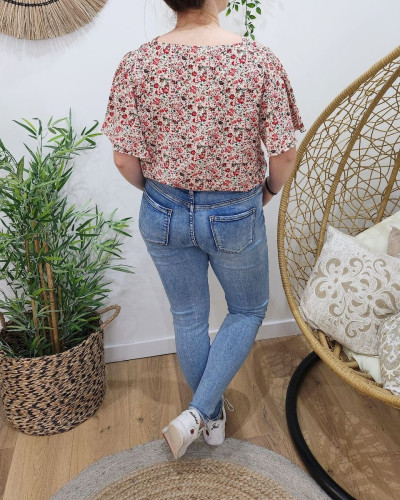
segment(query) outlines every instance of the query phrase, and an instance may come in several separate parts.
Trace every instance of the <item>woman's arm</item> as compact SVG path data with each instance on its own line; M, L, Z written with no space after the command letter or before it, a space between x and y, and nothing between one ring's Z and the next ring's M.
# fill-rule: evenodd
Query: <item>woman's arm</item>
M273 192L278 193L289 178L295 165L297 151L295 146L287 151L275 156L269 156L269 171L268 186ZM274 197L267 191L264 180L263 187L263 206Z
M120 172L126 180L137 188L143 191L145 184L145 178L143 175L140 164L140 160L138 157L127 154L121 153L113 150L114 162Z

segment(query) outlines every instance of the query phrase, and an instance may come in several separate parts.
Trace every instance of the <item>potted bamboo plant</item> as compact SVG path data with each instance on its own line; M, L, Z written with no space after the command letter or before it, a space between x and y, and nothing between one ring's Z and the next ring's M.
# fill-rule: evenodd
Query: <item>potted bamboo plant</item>
M36 127L26 119L16 123L24 128L36 142L35 151L24 144L30 155L28 163L23 156L18 162L0 141L0 395L6 417L13 426L28 434L47 435L66 431L76 426L94 414L103 401L106 385L103 337L103 329L121 311L118 305L104 306L109 290L104 272L111 269L131 273L130 266L122 264L121 248L123 236L132 236L126 232L130 218L114 220L115 210L106 218L96 207L68 205L66 185L73 171L71 160L82 151L95 148L94 137L102 134L95 131L98 121L89 129L84 128L78 137L71 126L71 109L69 116L55 121L51 118L45 128L39 119ZM105 322L101 323L100 315L109 310L114 310L114 314Z

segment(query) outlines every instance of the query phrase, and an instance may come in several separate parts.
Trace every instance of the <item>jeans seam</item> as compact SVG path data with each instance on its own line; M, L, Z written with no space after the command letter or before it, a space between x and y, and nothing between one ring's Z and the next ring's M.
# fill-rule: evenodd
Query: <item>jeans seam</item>
M163 241L153 240L142 235L143 239L148 242L163 245L168 245L169 237L169 233L171 217L173 210L169 208L163 206L152 200L150 196L144 190L143 196L147 201L154 209L162 214L166 219L166 223L164 231ZM138 224L139 229L142 234L143 228L141 224L141 219L139 219Z
M194 204L193 200L194 196L192 191L191 190L190 195L191 199L189 216L190 234L191 239L192 243L194 246L198 246L198 244L195 237L195 231L194 222L195 224L194 217Z
M163 213L164 214L168 214L169 216L172 211L172 209L165 207L164 207L151 198L147 192L145 191L144 190L144 195L150 204L157 210Z
M209 221L215 245L218 251L223 252L221 253L237 254L241 253L245 249L254 242L255 222L255 213L256 209L253 208L245 212L247 215L242 218L251 217L251 239L247 242L245 246L238 250L230 250L226 248L221 246L217 236L214 224L214 220L218 221L218 216L212 216L214 215L209 216ZM229 219L230 216L226 216L229 217L225 220L241 220L239 219Z
M221 206L226 206L231 205L248 200L256 196L262 191L261 184L256 191L250 195L245 195L241 197L236 198L232 200L229 200L212 204L195 204L193 209L208 209L217 208ZM161 194L172 201L182 204L190 208L191 202L180 199L174 196L167 193L153 184L149 178L146 183L151 183L152 187Z

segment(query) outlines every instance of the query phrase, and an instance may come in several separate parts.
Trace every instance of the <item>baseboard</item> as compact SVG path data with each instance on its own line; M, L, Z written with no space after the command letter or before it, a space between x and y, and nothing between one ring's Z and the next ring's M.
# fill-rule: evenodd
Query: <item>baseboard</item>
M122 344L105 346L105 362L108 363L141 358L166 354L176 353L175 338L171 336L162 338L136 342L127 344ZM257 335L256 340L294 335L302 333L294 319L291 319L282 321L268 322L262 324ZM217 330L210 331L210 337L212 341L217 334Z

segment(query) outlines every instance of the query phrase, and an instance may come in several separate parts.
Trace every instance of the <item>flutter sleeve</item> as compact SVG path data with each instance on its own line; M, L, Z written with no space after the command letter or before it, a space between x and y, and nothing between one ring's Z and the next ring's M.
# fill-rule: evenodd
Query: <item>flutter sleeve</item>
M134 60L132 52L128 52L121 60L115 72L111 86L105 117L101 128L101 132L108 137L112 144L113 150L123 153L138 157L142 159L148 159L149 155L146 147L146 143L138 113L135 94L135 89L133 84Z
M259 128L260 136L267 150L268 156L274 156L286 151L296 145L295 130L306 132L295 100L295 98L293 90L286 72L278 58L277 58L269 48L266 52L266 58L261 100Z

